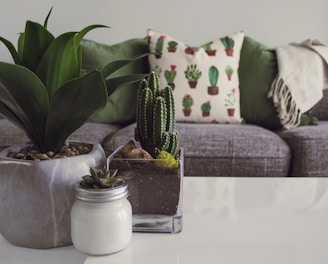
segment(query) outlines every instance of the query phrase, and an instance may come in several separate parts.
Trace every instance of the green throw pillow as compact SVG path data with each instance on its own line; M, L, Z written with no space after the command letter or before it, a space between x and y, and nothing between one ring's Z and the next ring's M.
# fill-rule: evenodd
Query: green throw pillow
M272 83L278 72L277 61L275 51L254 40L249 37L245 36L241 52L239 70L241 115L244 119L246 123L254 124L271 129L277 129L282 128L275 108L272 99L267 97L269 91Z
M241 51L239 68L240 94L240 103L241 115L244 119L246 123L258 125L273 130L282 128L278 115L273 103L272 99L267 97L269 91L272 83L278 72L278 67L276 55L274 49L271 49L249 37L245 36ZM313 125L318 125L318 119L309 111L303 114L302 114L300 126Z
M146 37L141 39L132 39L111 46L84 39L81 44L82 46L82 69L87 71L94 68L101 68L110 62L116 60L130 58L136 55L148 52L148 45ZM97 113L90 121L105 123L113 123L124 124L132 122L135 118L136 98L138 83L131 83L127 84L123 84L108 98L108 102L104 109ZM149 73L149 67L148 58L146 57L129 64L120 69L111 75L111 77L117 77L128 74Z

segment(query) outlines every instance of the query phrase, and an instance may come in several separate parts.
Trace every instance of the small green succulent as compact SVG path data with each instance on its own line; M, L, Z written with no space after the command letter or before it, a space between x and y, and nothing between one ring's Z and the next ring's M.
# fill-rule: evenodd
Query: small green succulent
M111 188L119 186L123 184L124 182L122 176L117 175L118 171L119 170L108 170L106 167L102 168L96 168L90 167L90 175L86 175L82 177L82 182L81 180L80 185L82 188L89 189L98 189Z

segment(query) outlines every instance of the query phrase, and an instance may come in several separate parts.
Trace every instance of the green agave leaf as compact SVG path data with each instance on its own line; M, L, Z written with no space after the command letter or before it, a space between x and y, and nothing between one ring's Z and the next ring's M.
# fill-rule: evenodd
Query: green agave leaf
M52 6L46 18L45 19L44 23L44 27L47 28L48 21L53 9L53 8Z
M94 70L80 78L66 83L57 91L53 98L50 108L46 129L46 143L47 141L46 149L49 150L58 151L61 147L69 135L84 124L93 114L105 106L107 101L107 93L103 77L99 71Z
M104 77L106 78L119 69L132 62L147 56L149 55L149 53L145 53L131 58L114 61L110 63L103 67L103 68L101 71Z
M106 79L106 83L108 96L110 96L119 86L127 83L131 83L138 82L145 78L148 74L136 74L132 75L129 75L117 77L110 78Z
M90 31L97 28L110 28L107 26L99 24L94 24L96 25L91 25L84 28L79 32L76 34L75 39L75 44L76 50L80 45L80 43L85 35Z
M15 63L19 65L23 65L23 63L17 51L16 50L16 49L12 43L8 40L0 36L0 40L8 49L11 54L12 57Z
M50 100L51 101L53 96L59 88L66 82L72 79L79 77L82 61L81 53L80 42L84 35L91 30L98 27L107 27L100 25L94 25L87 27L79 32L68 32L61 35L56 38L50 45L42 57L37 67L36 72L47 88Z
M18 53L22 53L22 58L26 67L33 71L35 71L40 59L51 43L55 38L46 28L39 24L31 21L27 21L26 24L24 35L23 45L21 47L19 44L18 48L23 48L22 52L19 51Z
M53 96L56 92L59 87L69 80L74 79L78 77L80 72L78 60L77 51L75 48L74 41L75 32L69 32L61 35L55 39L53 41L43 55L36 69L36 73L46 86L48 92L50 103Z
M20 56L20 60L23 56L23 52L24 42L24 37L25 37L24 33L20 33L19 35L17 47L19 58Z
M42 147L44 140L44 132L49 106L47 91L43 84L35 74L26 68L18 65L0 62L0 112L9 120L19 127L23 129L32 142L34 144L38 147Z
M18 40L18 53L20 58L23 58L24 42L25 37L25 33L20 33ZM44 28L47 29L47 26L49 18L53 8L51 8L45 20L44 24ZM51 34L50 31L49 33Z
M75 39L75 47L77 51L78 61L79 65L79 69L81 69L82 65L82 48L80 44L84 36L90 31L97 28L109 28L108 26L97 24L93 25L91 25L86 27L76 34Z

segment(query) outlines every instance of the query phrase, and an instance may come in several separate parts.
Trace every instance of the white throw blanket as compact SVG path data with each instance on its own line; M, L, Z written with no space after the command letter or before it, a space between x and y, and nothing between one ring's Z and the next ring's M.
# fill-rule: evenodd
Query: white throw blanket
M270 91L267 97L272 97L274 104L277 109L280 120L284 129L289 129L300 125L301 115L309 110L322 98L323 94L322 90L328 87L328 47L316 40L307 40L298 44L293 43L287 46L277 47L276 52L278 64L278 74L273 83Z

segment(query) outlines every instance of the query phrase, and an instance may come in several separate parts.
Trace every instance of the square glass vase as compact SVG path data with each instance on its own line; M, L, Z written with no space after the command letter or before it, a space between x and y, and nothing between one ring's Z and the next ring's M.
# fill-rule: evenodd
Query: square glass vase
M167 233L178 233L182 231L183 199L184 153L183 148L179 148L179 158L177 167L166 167L167 160L153 159L134 159L117 157L120 151L123 146L119 146L108 158L108 165L110 169L118 169L118 174L124 178L128 184L129 196L128 198L132 206L133 220L133 232L140 232Z

